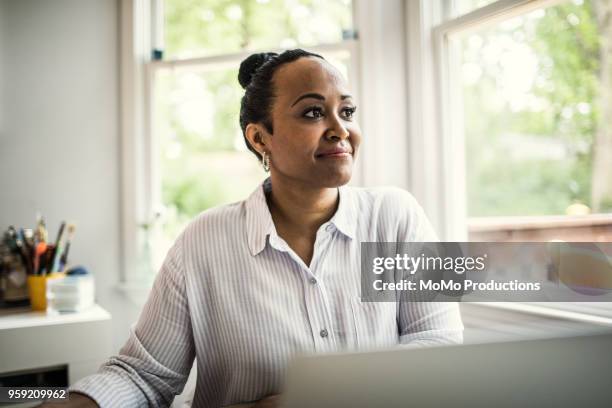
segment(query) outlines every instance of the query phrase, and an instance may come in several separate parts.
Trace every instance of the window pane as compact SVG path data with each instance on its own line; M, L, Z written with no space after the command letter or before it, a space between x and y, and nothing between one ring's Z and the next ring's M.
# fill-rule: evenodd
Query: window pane
M334 43L342 40L344 31L352 29L352 0L189 0L165 0L165 52L168 59L240 52L244 50L263 50L281 48L293 48L297 46L311 46L324 43Z
M552 239L571 241L610 242L612 238L612 214L588 214L592 212L608 213L612 211L612 160L600 160L605 157L612 157L612 135L606 119L610 117L612 90L609 85L611 56L602 46L603 33L610 33L612 21L598 17L605 10L604 1L588 1L574 0L505 21L492 28L471 33L459 38L466 150L466 166L469 224L469 239L473 241L548 241ZM611 303L543 302L531 306L581 313L590 316L612 317Z
M202 211L215 206L245 199L266 176L257 159L247 148L239 124L240 100L244 92L237 80L237 69L208 69L204 67L179 70L157 69L155 78L154 133L158 153L157 160L161 184L161 196L163 212L161 237L154 237L154 254L163 257L170 245L189 221ZM349 70L349 52L344 51L324 56L345 75ZM155 266L159 265L161 258L153 261Z
M601 53L610 51L601 49L600 33L610 32L610 19L597 19L598 8L590 1L571 1L502 22L493 28L471 33L460 38L460 54L462 58L463 103L466 144L466 163L469 217L582 214L592 212L607 212L612 211L611 164L600 159L611 153L610 130L606 123L604 109L609 118L610 106L602 106L599 101L610 101L612 88L601 86L609 80L611 54L607 56L605 70Z
M237 81L237 69L212 71L198 70L181 71L158 70L155 80L155 125L154 133L157 143L163 213L162 242L155 243L156 253L163 254L189 220L205 209L221 204L243 199L265 176L254 155L247 150L238 123L239 106L242 90Z

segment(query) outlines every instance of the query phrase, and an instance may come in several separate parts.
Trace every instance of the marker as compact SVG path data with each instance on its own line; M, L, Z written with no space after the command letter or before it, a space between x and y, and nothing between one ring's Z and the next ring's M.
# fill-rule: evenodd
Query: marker
M42 275L43 270L44 268L44 264L41 264L41 257L43 257L45 253L47 248L47 244L44 242L39 242L36 247L34 255L34 274L38 275Z

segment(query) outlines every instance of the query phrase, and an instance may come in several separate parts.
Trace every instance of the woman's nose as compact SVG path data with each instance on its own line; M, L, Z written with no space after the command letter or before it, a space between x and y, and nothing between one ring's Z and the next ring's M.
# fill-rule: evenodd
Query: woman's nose
M348 130L338 122L337 121L336 126L335 126L329 129L328 130L326 134L326 138L331 141L340 141L344 140L348 138L350 134Z

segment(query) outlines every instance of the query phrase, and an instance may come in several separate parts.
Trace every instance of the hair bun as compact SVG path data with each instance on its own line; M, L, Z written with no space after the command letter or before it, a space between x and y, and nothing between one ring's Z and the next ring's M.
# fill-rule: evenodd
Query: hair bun
M277 53L257 53L251 55L241 62L239 70L238 79L241 86L246 89L246 88L250 83L254 75L261 66L274 57L278 55Z

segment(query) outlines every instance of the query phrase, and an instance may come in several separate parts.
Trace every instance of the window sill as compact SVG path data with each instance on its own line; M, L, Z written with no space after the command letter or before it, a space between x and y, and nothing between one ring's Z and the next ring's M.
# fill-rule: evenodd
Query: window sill
M529 303L495 302L478 302L473 305L494 309L498 309L526 314L565 320L602 326L612 327L612 316L609 317L565 310Z
M468 227L470 232L484 232L506 230L539 229L568 228L602 226L608 226L612 225L612 214L590 214L579 216L530 216L486 217L473 217L468 220Z

